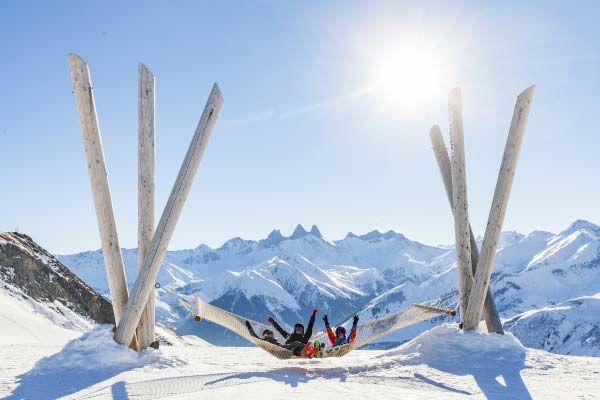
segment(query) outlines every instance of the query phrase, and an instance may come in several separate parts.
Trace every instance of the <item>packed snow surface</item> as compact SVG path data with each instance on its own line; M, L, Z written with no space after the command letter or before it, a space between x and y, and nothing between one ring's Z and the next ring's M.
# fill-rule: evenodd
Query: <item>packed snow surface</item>
M5 362L0 365L0 395L10 399L156 399L160 398L179 399L291 399L341 398L346 399L451 399L464 397L498 399L564 398L594 399L600 392L600 358L563 356L525 348L510 334L504 336L461 331L452 325L442 325L422 334L408 343L388 351L355 351L342 358L303 360L279 360L257 348L218 347L179 341L173 346L163 346L159 351L147 350L139 354L111 341L108 326L98 326L82 336L67 343L64 348L2 344L1 349Z

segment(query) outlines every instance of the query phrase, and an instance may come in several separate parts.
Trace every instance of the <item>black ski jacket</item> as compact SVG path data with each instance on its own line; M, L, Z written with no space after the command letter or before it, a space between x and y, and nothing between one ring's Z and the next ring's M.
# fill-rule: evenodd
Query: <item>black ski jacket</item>
M304 335L297 334L295 332L291 334L283 329L274 319L272 323L275 328L285 339L287 339L285 343L288 344L295 342L299 342L302 343L307 344L310 339L312 335L313 326L315 322L315 315L311 315L310 319Z
M247 324L247 328L251 336L255 337L255 338L263 340L269 342L278 346L282 346L282 344L274 337L269 338L267 337L260 337L256 334L251 326Z

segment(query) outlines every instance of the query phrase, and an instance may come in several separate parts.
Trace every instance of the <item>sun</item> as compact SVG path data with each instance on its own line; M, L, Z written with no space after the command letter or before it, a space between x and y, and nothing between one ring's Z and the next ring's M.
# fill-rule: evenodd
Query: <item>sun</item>
M436 97L440 90L441 80L441 64L432 50L422 46L401 45L381 52L380 57L374 67L374 88L378 95L383 97L387 107L411 110L427 105Z

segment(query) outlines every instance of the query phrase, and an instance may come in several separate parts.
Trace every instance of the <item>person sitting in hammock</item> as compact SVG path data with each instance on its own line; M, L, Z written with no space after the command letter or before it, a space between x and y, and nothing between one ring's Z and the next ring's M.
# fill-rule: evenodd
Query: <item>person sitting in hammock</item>
M262 338L259 338L258 336L253 329L251 324L247 319L245 323L245 324L251 336L268 342L281 347L284 346L275 337L273 331L269 329L265 329L262 334Z
M286 341L283 347L293 351L296 356L301 356L303 350L308 343L310 338L311 337L317 311L319 310L315 308L310 318L306 331L304 330L304 326L301 322L294 325L294 330L291 334L283 329L270 315L268 320L286 340Z
M324 315L323 320L324 320L328 337L333 347L353 343L356 337L357 324L359 319L358 315L353 316L353 323L350 335L346 338L346 329L342 326L337 327L334 334L329 324L328 317L327 315Z

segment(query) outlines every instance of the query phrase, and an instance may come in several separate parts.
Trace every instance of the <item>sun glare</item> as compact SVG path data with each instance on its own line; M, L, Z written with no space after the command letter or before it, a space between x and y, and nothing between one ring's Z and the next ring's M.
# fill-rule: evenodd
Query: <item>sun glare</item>
M399 107L411 110L429 104L440 91L441 75L440 65L433 52L428 49L408 46L402 46L382 52L381 57L375 68L375 86L377 93L383 97L387 107L395 108Z

